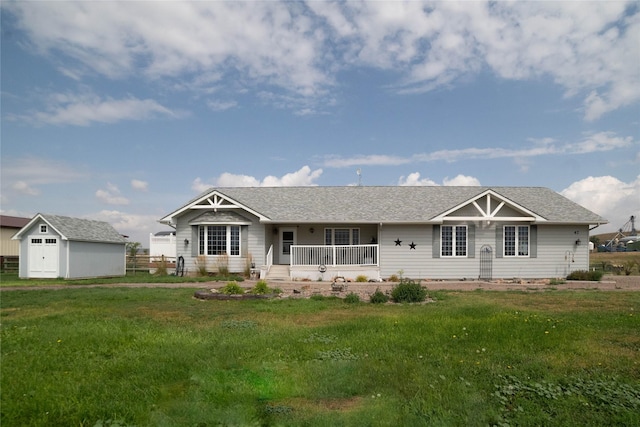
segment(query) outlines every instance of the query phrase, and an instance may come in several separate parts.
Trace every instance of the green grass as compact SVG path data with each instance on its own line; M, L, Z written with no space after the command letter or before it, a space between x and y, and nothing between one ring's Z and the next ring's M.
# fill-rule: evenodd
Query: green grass
M20 279L16 273L4 273L0 274L0 287L50 286L63 285L72 285L76 286L100 284L129 283L190 283L216 281L227 281L229 280L242 281L242 277L236 275L228 276L183 277L171 275L153 275L146 272L140 272L136 273L129 273L125 276L104 278L78 279L64 279L60 278L52 279Z
M640 425L640 293L610 292L552 292L541 294L498 292L436 293L437 303L414 305L345 304L341 299L221 301L198 301L190 289L92 289L2 292L1 298L1 425L39 426L60 425L90 426L103 425L170 426L264 425L353 426L368 425L433 425L464 426L507 425L590 425Z

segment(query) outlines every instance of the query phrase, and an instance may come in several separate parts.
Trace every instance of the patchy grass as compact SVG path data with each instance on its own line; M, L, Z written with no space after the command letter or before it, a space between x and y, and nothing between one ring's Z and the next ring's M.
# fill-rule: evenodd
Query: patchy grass
M2 292L0 424L28 426L69 425L87 426L104 425L168 426L187 425L448 425L453 426L484 425L640 425L640 292L555 292L540 294L512 292L438 292L438 303L423 305L346 304L335 297L313 300L196 301L192 289L113 289L99 288Z
M129 273L125 276L105 278L79 279L63 279L59 278L53 279L20 279L16 273L4 273L0 274L0 287L50 286L71 285L77 286L101 284L134 283L190 283L233 280L238 281L243 281L242 277L234 275L229 277L223 276L191 277L183 277L171 275L155 275L145 272Z

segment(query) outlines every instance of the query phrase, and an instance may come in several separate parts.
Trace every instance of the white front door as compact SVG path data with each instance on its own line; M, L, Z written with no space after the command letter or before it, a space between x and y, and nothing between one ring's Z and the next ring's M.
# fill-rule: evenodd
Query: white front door
M279 264L290 264L291 260L291 246L296 244L296 228L280 228L280 245L279 260Z
M55 278L59 276L58 267L58 239L55 237L31 237L29 245L29 277L38 278Z

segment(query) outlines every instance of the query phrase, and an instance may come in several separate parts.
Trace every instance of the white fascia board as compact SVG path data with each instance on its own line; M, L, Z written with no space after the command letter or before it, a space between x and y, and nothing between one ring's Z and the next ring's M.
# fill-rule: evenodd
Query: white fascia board
M177 210L159 220L160 223L168 225L174 224L173 219L184 212L191 209L213 209L217 208L228 209L241 209L258 217L261 222L270 220L268 218L252 209L236 201L215 189L199 198ZM234 204L229 206L219 206L217 207L210 202L209 205L198 206L198 205L214 196L218 196Z
M490 189L489 189L470 199L455 206L435 217L431 220L437 222L447 220L455 220L463 217L448 217L448 215L470 204L474 204L478 206L476 202L483 197L490 196L514 209L518 210L531 217L537 222L546 222L547 220L524 207L510 200ZM504 220L510 220L511 218L492 216L497 212L497 208L491 215L474 217L464 217L467 220ZM531 218L525 217L521 217L525 220L532 220Z
M69 240L66 236L54 227L42 214L39 213L33 218L12 237L11 240L21 240L23 236L22 237L23 232L31 228L37 221L41 220L43 221L60 236L62 240Z

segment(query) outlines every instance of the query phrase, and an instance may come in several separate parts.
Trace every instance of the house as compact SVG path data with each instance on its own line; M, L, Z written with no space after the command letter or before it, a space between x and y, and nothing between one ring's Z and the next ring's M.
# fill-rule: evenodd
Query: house
M177 256L184 256L186 272L193 272L198 263L213 266L221 259L227 259L230 271L245 271L249 261L261 269L261 277L300 280L330 280L337 276L354 279L361 274L374 281L400 274L416 279L541 278L564 277L571 271L589 269L588 235L592 228L607 223L605 219L549 189L537 187L451 187L441 186L395 187L351 186L347 187L282 187L214 188L204 192L159 221L176 228Z
M125 275L126 240L107 222L44 214L37 214L12 238L20 241L19 278L78 278L120 276Z
M12 270L18 266L19 245L18 241L13 241L12 238L20 229L30 221L30 218L16 217L14 216L0 215L0 267L3 271L8 270Z

